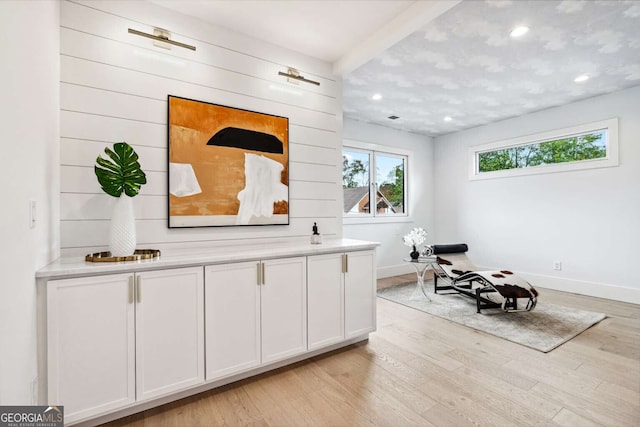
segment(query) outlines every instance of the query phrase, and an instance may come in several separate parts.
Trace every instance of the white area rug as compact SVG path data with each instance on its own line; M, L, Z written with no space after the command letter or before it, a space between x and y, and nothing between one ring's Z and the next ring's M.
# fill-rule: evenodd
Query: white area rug
M573 338L605 318L605 314L579 310L545 303L543 295L539 296L536 308L529 312L506 313L499 309L483 309L481 314L476 313L476 304L474 299L458 294L441 295L433 293L432 283L427 294L431 302L421 294L419 298L411 300L417 283L413 282L378 290L377 296L454 322L546 353Z

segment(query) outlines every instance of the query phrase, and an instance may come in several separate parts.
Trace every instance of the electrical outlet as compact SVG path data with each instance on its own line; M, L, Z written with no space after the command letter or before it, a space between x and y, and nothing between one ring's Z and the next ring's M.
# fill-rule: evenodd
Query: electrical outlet
M560 261L555 261L553 265L554 270L559 271L563 270L562 269L562 262Z
M36 222L36 208L37 208L35 200L30 200L29 203L29 225L31 229L35 228Z

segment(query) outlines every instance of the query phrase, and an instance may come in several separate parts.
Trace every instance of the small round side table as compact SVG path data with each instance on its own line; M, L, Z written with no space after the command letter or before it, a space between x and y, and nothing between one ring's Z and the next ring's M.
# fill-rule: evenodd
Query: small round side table
M420 258L416 259L408 258L404 258L403 261L413 265L416 270L417 284L415 289L410 298L410 300L421 300L425 298L429 301L431 301L426 292L424 282L424 276L429 267L438 262L436 258Z

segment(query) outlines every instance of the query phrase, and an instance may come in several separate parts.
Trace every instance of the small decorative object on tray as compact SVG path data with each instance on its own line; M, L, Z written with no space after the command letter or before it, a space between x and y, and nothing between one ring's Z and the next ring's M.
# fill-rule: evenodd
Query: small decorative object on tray
M312 228L313 233L311 236L311 243L314 244L320 244L322 243L322 239L320 234L319 233L318 229L317 224L315 221L314 224Z
M421 253L421 257L431 257L433 254L433 247L430 245L425 245Z
M418 252L416 247L424 242L426 238L427 232L422 228L413 228L407 235L403 236L403 241L404 245L412 247L412 251L410 255L412 259L416 260L420 257L420 252Z
M160 250L154 249L138 249L134 251L133 255L116 257L118 256L112 256L110 252L101 252L89 254L85 256L85 261L90 262L113 262L136 261L151 259L160 257L161 253Z

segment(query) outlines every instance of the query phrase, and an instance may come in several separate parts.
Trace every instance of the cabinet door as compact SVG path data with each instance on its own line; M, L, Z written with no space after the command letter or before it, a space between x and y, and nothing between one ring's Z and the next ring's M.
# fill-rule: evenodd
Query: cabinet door
M324 255L308 256L307 261L307 287L308 351L342 341L344 337L344 297L343 254L330 254Z
M47 285L47 318L48 402L65 406L65 423L72 422L135 402L135 365L133 279L132 273L92 277L49 281Z
M220 378L258 366L260 362L260 289L258 281L260 262L252 262L207 266L205 272L206 348L206 379L210 380Z
M345 339L350 338L376 330L376 286L375 263L375 255L374 251L360 251L347 253L345 280Z
M165 394L204 382L204 308L203 267L195 267L167 270L152 271L136 274L136 378L137 400L144 400Z
M306 257L298 257L265 261L263 283L261 287L261 316L262 338L262 363L268 363L306 352L307 348L306 277Z

